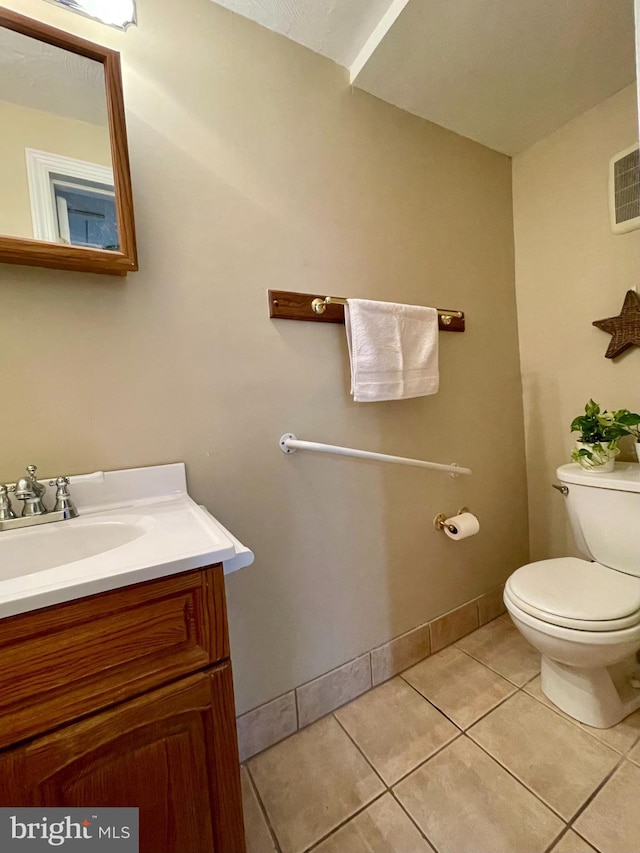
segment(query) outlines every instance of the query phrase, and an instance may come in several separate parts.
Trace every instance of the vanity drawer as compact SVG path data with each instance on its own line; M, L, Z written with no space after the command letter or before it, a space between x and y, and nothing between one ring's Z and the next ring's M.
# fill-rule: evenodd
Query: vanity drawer
M44 732L64 723L119 702L229 657L227 625L222 566L218 565L97 595L8 618L0 622L0 748Z

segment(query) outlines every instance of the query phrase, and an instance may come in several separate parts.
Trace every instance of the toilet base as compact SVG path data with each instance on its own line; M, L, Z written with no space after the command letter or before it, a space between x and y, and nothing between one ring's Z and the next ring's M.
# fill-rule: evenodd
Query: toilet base
M623 660L611 666L585 669L567 665L542 656L541 675L542 692L559 708L572 717L590 726L598 728L610 728L640 707L640 669L634 653Z

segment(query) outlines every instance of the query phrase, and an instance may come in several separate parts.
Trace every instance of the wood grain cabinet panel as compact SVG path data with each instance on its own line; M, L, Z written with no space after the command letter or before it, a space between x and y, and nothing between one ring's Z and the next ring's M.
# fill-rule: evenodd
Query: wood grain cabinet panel
M153 692L0 755L0 803L12 806L132 806L140 808L140 853L244 853L241 801L235 730L231 669L228 663Z
M138 807L140 811L140 853L245 853L235 715L222 566L218 565L105 593L0 620L0 749L0 806Z
M8 618L0 623L0 748L131 697L227 658L229 654L222 566L165 578Z

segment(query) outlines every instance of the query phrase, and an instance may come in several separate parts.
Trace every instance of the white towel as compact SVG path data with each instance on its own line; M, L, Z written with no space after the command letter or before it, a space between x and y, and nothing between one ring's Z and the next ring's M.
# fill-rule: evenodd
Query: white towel
M365 402L404 399L437 393L439 385L438 356L438 311L434 308L349 298L345 311L345 322L351 365L351 392L356 402Z

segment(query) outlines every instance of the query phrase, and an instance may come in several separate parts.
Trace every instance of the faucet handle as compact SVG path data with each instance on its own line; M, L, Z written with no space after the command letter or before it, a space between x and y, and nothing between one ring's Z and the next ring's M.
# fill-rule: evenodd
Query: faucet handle
M56 486L56 501L54 511L65 511L65 517L70 518L77 517L78 513L77 509L71 498L68 488L71 480L66 476L62 476L48 482L50 486Z
M56 486L60 489L63 487L69 486L70 482L70 478L67 476L62 476L55 479L49 480L49 487Z
M5 520L15 518L8 495L8 493L12 488L5 485L0 484L0 520ZM15 485L12 489L15 490Z

